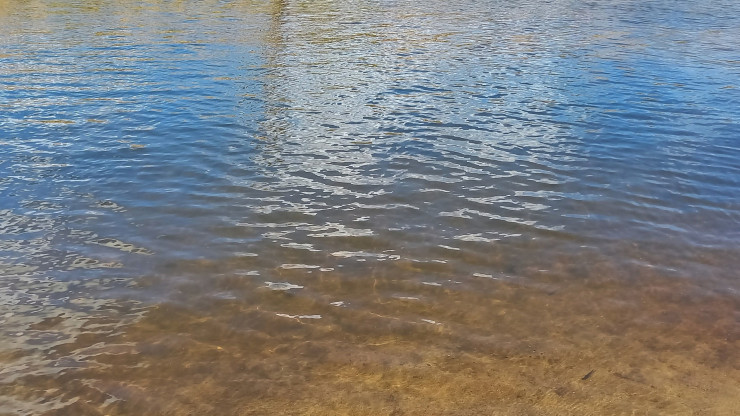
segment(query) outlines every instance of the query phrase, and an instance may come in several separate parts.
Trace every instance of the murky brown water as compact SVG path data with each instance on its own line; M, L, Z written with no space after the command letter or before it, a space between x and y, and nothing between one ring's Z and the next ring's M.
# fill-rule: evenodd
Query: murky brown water
M465 1L459 2L363 1L129 2L0 0L0 415L260 415L264 414L553 415L588 414L739 415L740 377L740 92L737 48L740 8L736 2L614 1Z

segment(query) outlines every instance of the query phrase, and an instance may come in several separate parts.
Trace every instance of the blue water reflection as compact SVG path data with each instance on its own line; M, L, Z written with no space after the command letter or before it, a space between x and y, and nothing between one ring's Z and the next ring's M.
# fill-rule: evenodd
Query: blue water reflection
M372 309L369 291L310 287L322 272L349 286L370 279L397 279L377 298L386 301L436 299L426 291L448 284L470 297L482 293L495 297L498 289L479 285L482 278L559 288L573 282L616 281L628 288L639 276L687 282L691 290L736 297L740 214L740 65L736 55L740 29L736 1L465 1L461 2L256 0L245 2L0 2L0 316L7 312L2 335L15 341L2 348L32 351L36 360L84 329L80 325L55 342L26 338L29 320L73 316L80 321L116 309L120 325L138 320L145 306L178 302L195 305L213 297L269 306L269 298L249 299L262 288L301 291L315 302ZM317 311L279 311L282 318L318 317ZM408 281L428 286L408 294ZM438 323L439 317L424 315L424 322Z

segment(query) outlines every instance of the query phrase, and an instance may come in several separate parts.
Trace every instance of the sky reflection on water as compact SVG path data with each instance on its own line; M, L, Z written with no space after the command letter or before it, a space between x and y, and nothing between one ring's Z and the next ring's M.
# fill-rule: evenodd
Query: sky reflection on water
M584 412L729 413L740 388L737 261L740 224L739 75L735 44L740 32L736 2L485 2L252 1L248 2L0 2L0 414L140 414L393 413L426 414Z

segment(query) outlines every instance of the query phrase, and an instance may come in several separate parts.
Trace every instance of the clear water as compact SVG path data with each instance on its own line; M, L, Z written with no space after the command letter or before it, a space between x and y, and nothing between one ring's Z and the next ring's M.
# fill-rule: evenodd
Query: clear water
M0 415L281 414L733 414L740 393L740 54L740 4L733 1L356 1L32 1L0 0Z

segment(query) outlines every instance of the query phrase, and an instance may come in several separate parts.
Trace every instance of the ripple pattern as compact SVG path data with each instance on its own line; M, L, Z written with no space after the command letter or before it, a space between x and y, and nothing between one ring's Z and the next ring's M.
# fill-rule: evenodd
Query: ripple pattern
M188 361L188 382L217 376L194 368L217 362L234 381L238 378L221 354L254 371L245 397L269 397L268 375L289 367L281 385L299 386L304 363L285 358L294 352L313 357L338 356L340 373L355 359L375 365L396 353L421 366L438 357L401 353L402 345L424 345L438 339L435 352L522 354L531 344L557 355L579 333L572 322L597 323L589 318L567 320L538 307L551 301L563 311L631 316L645 332L674 323L685 340L697 329L728 357L705 359L730 369L737 358L726 345L736 345L740 224L740 65L736 55L740 29L736 1L528 1L315 1L259 0L247 2L21 2L0 0L0 338L0 400L0 414L97 414L184 414L189 392L168 384L157 390L137 367L161 370L169 355ZM202 414L252 414L215 387L200 385ZM659 312L676 300L664 287L680 290L695 317ZM615 319L584 335L608 338L632 324ZM620 382L650 384L643 375L614 368ZM733 313L722 319L707 319L697 299L719 299L707 314ZM639 288L649 288L645 319L635 312ZM662 348L636 334L624 348ZM539 337L523 330L529 312L552 326L531 322ZM259 366L233 351L239 348L265 360ZM343 354L346 341L369 348ZM202 403L223 401L236 407L208 408ZM372 347L393 344L384 359ZM108 368L122 369L122 379L110 380ZM596 307L580 297L597 296ZM372 408L376 415L396 407ZM294 338L307 344L286 346Z

